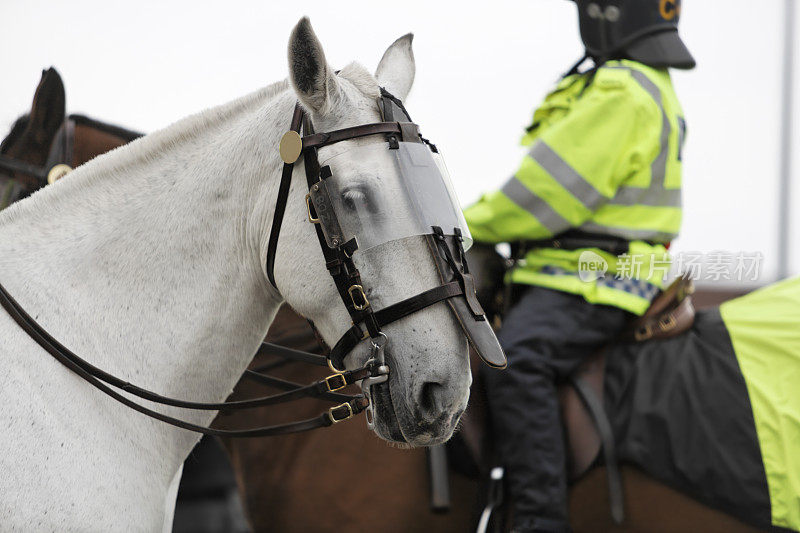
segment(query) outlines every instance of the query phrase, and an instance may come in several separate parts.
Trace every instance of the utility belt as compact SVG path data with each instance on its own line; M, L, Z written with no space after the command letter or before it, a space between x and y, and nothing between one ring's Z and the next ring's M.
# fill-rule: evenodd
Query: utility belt
M585 232L578 230L569 230L551 238L536 240L524 240L511 243L511 257L516 261L523 259L527 253L535 249L544 248L552 248L572 251L589 248L596 248L616 256L628 253L631 241L619 237ZM642 241L652 245L660 244L650 241Z
M537 249L557 249L569 251L592 249L597 249L615 256L621 256L629 253L631 241L623 238L609 235L598 234L572 229L547 239L531 240L524 240L511 243L511 255L506 264L506 273L511 272L523 261L528 253ZM506 283L503 296L502 315L505 315L516 298L515 294L514 283ZM661 244L652 241L638 240L654 246Z

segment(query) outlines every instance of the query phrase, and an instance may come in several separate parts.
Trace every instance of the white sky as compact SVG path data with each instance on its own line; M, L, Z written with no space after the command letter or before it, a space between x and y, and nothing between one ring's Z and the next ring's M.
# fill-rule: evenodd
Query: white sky
M442 148L463 203L474 201L482 191L499 187L517 166L524 151L517 143L534 110L553 83L582 53L574 4L565 0L498 0L490 3L417 1L396 2L307 0L303 2L247 1L74 1L0 0L0 131L28 108L42 68L55 65L66 82L68 109L145 132L160 128L183 116L232 99L287 76L286 47L289 32L301 15L309 15L332 65L338 68L355 59L373 70L386 47L401 34L413 31L418 76L407 107L426 135ZM695 71L673 75L690 127L684 163L684 229L674 251L760 251L765 255L762 281L774 279L776 268L783 1L730 0L686 0L681 32L700 65ZM794 157L794 206L800 201L800 157ZM792 247L792 273L800 273L800 246ZM800 139L800 100L795 106L795 140ZM800 217L793 217L794 239L800 234Z

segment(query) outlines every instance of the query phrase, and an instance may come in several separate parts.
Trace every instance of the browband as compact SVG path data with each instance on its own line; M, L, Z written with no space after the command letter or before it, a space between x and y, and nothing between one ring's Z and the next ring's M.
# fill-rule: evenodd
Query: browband
M310 148L317 148L345 140L353 139L376 134L397 134L403 136L403 140L408 142L419 141L419 130L417 125L412 123L388 122L380 122L371 124L357 126L346 128L325 133L319 133L307 135L302 138L302 144L303 150ZM404 139L410 136L410 139Z

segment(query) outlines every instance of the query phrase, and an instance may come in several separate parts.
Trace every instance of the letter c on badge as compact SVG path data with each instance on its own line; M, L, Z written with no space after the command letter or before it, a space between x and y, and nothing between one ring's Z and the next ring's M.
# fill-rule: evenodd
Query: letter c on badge
M680 11L680 4L679 0L660 0L659 5L659 10L661 15L665 20L670 21L674 19L678 15Z

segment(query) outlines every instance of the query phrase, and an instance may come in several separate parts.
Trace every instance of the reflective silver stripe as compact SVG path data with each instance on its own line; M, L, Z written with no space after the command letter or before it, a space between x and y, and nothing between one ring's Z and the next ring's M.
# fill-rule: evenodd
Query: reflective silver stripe
M635 278L619 277L612 275L605 275L598 278L596 282L598 285L607 287L614 290L618 290L651 301L658 293L660 289L655 285L647 281ZM568 271L559 267L546 265L541 268L539 272L546 275L557 276L572 276L579 277L579 273Z
M597 207L606 199L596 188L565 161L550 147L544 142L539 140L528 153L543 169L585 206L590 209Z
M588 222L580 226L581 230L592 233L615 236L629 240L640 240L661 243L668 243L677 237L677 233L664 232L653 230L641 230L618 227L604 226L592 222Z
M501 190L509 199L521 208L527 211L532 215L545 227L555 235L564 231L573 225L555 211L545 200L526 187L523 183L514 176L508 180Z
M655 190L646 188L626 187L621 187L617 192L610 203L611 205L626 206L671 207L680 208L682 204L682 194L680 189L667 189Z
M606 68L629 71L632 77L653 99L660 109L662 116L662 129L660 139L660 151L657 157L651 165L651 182L648 188L640 188L625 186L620 187L617 193L608 204L625 206L638 205L661 207L681 207L681 197L679 189L665 189L665 185L669 152L669 140L671 133L671 125L663 103L662 94L657 85L642 72L632 68L623 66L612 66Z
M666 176L666 169L669 147L669 139L671 131L671 125L663 105L662 95L660 89L642 72L631 68L627 68L631 74L634 80L638 82L646 92L648 92L658 106L662 114L661 148L659 154L653 163L651 169L652 173L651 188L657 187L663 189Z

